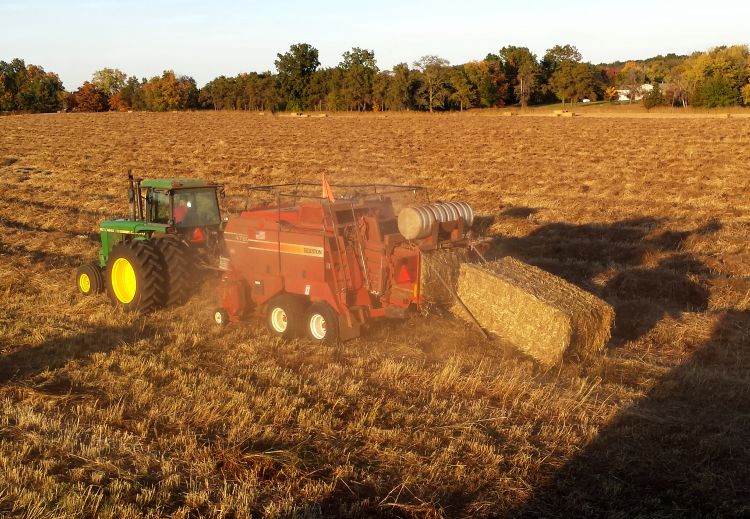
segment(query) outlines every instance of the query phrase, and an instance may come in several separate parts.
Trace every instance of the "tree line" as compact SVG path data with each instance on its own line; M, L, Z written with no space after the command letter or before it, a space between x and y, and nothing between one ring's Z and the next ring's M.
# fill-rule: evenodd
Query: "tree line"
M132 110L163 111L193 109L291 111L394 111L407 110L436 111L578 102L585 100L617 101L625 96L630 102L642 99L647 108L661 105L713 107L750 104L750 52L747 45L723 46L685 56L672 54L643 60L594 65L584 61L578 49L571 45L555 45L539 58L526 47L506 46L480 60L454 65L436 55L424 56L411 64L399 63L389 70L379 70L374 51L357 47L343 53L340 63L333 67L321 67L318 50L308 43L293 44L287 52L277 54L274 71L242 73L234 77L219 76L199 89L194 79L168 71L148 79L129 76L117 69L105 68L94 73L91 79L72 92L66 91L57 75L17 58L9 62L0 61L0 111L48 112L53 111L123 111Z

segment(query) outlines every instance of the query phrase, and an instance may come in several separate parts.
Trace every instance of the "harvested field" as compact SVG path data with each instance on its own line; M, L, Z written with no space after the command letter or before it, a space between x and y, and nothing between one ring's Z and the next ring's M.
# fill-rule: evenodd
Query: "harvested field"
M374 516L423 517L592 515L620 517L693 515L738 516L750 513L750 179L750 120L707 118L477 117L470 115L386 115L295 118L215 113L64 114L0 117L0 515L26 517L253 516ZM200 176L226 181L230 194L254 184L318 179L324 170L333 182L409 182L430 186L433 199L468 201L481 216L474 224L493 238L492 257L510 255L562 277L609 302L617 311L613 336L602 355L545 368L500 342L486 343L469 325L448 317L414 317L402 323L375 325L363 338L337 347L273 340L258 321L217 331L209 322L214 297L208 286L185 306L142 317L115 311L104 297L80 298L73 284L74 268L95 256L97 221L127 212L125 171L144 176Z

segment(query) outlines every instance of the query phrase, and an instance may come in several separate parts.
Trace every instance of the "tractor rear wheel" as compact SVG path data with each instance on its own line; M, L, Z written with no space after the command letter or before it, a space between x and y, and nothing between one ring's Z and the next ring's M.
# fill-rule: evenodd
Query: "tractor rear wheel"
M129 242L117 244L110 253L106 270L107 289L111 300L117 305L128 311L138 311L147 312L155 309L163 305L165 298L165 277L161 257L155 245L151 241L134 240Z
M97 262L90 262L79 267L76 276L76 283L79 290L85 296L101 293L104 288L104 281L101 268Z
M319 302L313 304L307 312L305 321L306 323L306 335L311 339L327 344L335 344L339 339L339 326L338 315L326 302Z
M282 294L272 299L267 306L267 323L269 331L275 335L286 339L290 339L301 335L304 323L303 319L305 310L307 304L305 300L299 297L289 294Z
M166 295L165 306L175 306L184 303L188 298L190 294L191 283L190 260L190 250L186 244L176 237L167 237L153 240L162 258L166 284Z

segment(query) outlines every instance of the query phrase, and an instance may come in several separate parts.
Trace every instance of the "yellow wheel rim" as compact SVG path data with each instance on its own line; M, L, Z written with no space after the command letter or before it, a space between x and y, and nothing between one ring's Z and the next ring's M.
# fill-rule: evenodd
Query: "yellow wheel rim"
M114 294L119 302L123 304L128 304L134 299L136 292L137 285L135 272L130 262L124 258L117 258L114 263L111 270L111 284Z
M87 273L82 273L78 279L78 283L80 291L85 294L88 294L91 288L91 282L89 277Z

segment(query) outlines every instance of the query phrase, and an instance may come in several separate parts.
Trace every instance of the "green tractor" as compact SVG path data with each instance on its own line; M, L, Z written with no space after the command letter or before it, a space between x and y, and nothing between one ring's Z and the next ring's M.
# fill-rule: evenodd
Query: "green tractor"
M223 186L215 182L197 179L175 179L139 180L128 174L130 218L103 221L100 225L100 247L98 260L81 266L76 275L77 288L85 295L107 291L112 302L127 310L147 312L159 307L181 304L188 298L195 285L196 273L201 266L210 266L218 258L221 245L223 223L218 200L224 195Z

